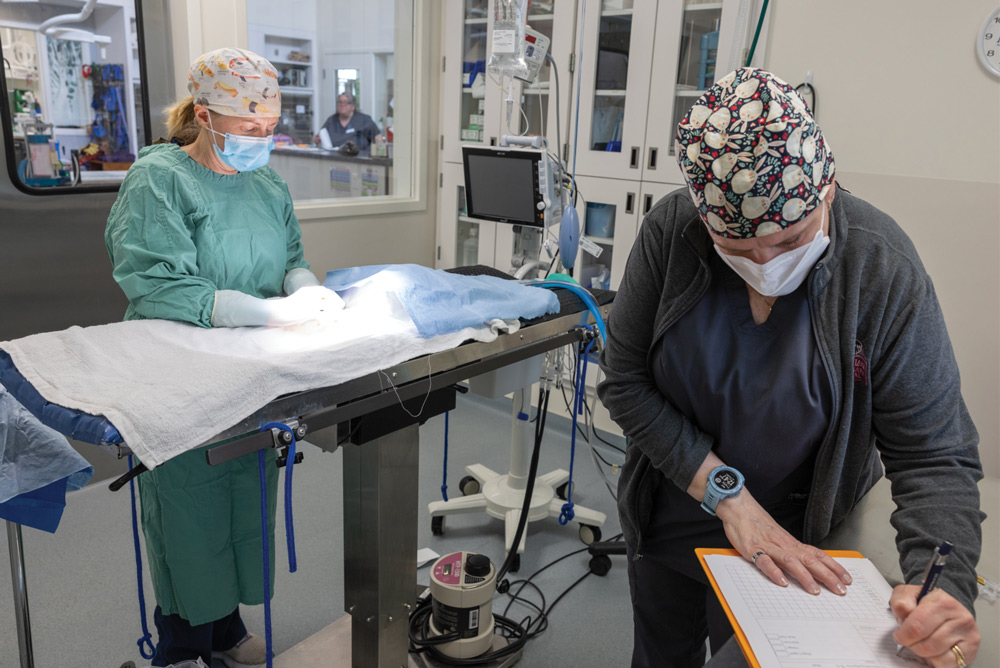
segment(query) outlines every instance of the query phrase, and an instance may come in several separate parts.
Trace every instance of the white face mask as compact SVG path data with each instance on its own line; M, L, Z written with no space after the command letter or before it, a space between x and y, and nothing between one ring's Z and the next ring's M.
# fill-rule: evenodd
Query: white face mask
M728 255L715 246L715 249L724 262L755 290L763 296L772 297L783 296L791 293L800 286L809 272L829 245L830 237L823 235L822 225L811 242L789 251L783 253L763 264L758 264L745 257Z

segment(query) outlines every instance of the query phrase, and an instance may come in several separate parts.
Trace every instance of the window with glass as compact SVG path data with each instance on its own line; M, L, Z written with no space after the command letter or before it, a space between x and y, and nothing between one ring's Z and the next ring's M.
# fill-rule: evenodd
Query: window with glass
M275 147L269 164L285 179L294 200L301 201L326 200L334 198L406 197L412 196L413 94L395 94L400 91L412 91L413 34L414 18L413 0L374 0L360 4L355 0L301 0L294 4L296 12L269 0L247 0L248 48L268 59L276 67L282 94L281 120L275 132ZM396 62L408 64L397 71Z
M135 4L132 0L87 0L82 5L41 1L36 2L0 3L0 53L3 62L0 83L5 96L0 111L11 180L23 189L38 194L69 189L119 185L146 138Z
M485 100L487 81L486 65L487 59L488 15L488 0L465 0L464 5L465 10L463 39L463 60L460 139L463 143L480 143L484 142Z
M676 127L690 108L715 81L716 73L716 64L720 33L719 29L723 6L722 2L708 2L704 0L685 0L683 13L681 19L681 36L679 50L678 67L673 120L671 127ZM671 142L669 154L674 155L673 141Z
M633 0L602 0L601 8L595 88L593 104L594 110L591 132L591 150L621 152L621 137L625 114L629 53L632 32Z

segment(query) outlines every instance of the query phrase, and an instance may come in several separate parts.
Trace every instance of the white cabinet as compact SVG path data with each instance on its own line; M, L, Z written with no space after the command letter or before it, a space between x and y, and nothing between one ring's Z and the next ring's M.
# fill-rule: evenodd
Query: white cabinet
M497 223L467 217L463 165L454 163L444 163L439 179L438 230L438 252L434 268L442 269L479 264L495 266L495 242Z
M476 220L462 216L456 218L452 184L463 184L462 145L498 145L503 134L544 134L553 153L562 152L557 146L557 128L565 145L568 141L572 80L570 69L577 0L555 0L548 2L532 1L527 20L529 26L549 39L549 50L559 69L559 102L557 119L555 99L555 77L549 64L542 64L537 80L529 84L516 80L506 82L513 102L508 126L505 100L508 96L486 73L489 52L488 43L492 4L486 0L445 0L442 29L445 40L440 93L441 113L441 202L439 206L438 266L462 266L464 258L475 256L478 262L504 270L510 269L513 233L511 226Z
M312 31L280 28L258 24L249 24L249 49L268 59L276 67L282 98L282 111L281 122L276 130L276 134L285 134L292 138L293 143L312 143L312 139L319 129L317 91L320 84L318 69L316 65L315 35Z
M506 80L506 91L486 73L489 56L488 38L490 33L492 3L487 0L444 0L442 33L445 37L441 84L441 147L444 162L462 162L461 144L496 145L503 134L546 134L551 151L556 152L555 78L549 64L542 64L537 80L529 84L516 80ZM560 98L559 121L563 143L567 142L572 84L570 68L574 38L576 0L551 0L547 2L532 2L527 19L528 26L549 39L549 50L559 69ZM508 125L506 102L508 91L512 103Z
M510 128L506 123L506 111L500 121L500 134L545 135L551 153L566 157L568 153L563 150L569 144L570 114L574 78L571 70L577 5L576 0L551 0L547 2L531 1L527 21L528 27L549 39L548 53L555 62L555 71L551 63L546 62L540 68L537 79L529 84L518 80L513 81L512 98L515 102L512 106ZM556 102L556 70L558 74L558 106ZM557 146L560 138L563 146Z
M498 133L500 96L496 85L489 85L485 69L488 51L489 17L487 0L444 0L442 33L444 40L441 85L441 135L440 146L443 162L462 163L461 145L465 143L477 145L488 143L490 136L496 137Z
M578 174L678 184L684 183L672 153L676 125L690 107L714 81L717 64L726 69L737 51L742 52L742 40L736 36L746 25L743 21L757 3L753 0L716 2L701 0L601 0L595 13L586 17L581 82L580 125L576 160ZM737 20L736 5L744 6L744 16Z
M642 180L662 183L683 184L683 179L673 151L676 127L688 110L714 81L720 53L720 46L732 43L732 32L725 32L722 21L724 2L694 2L682 0L659 0L657 16L657 39L652 58L653 72L676 72L676 79L672 82L664 80L661 85L651 85L645 131L645 142L642 170ZM727 73L719 70L719 76Z
M616 289L642 217L662 197L685 184L672 151L677 122L716 77L736 68L744 58L748 26L755 22L762 0L587 0L583 17L578 0L553 0L549 2L532 1L527 24L551 38L550 52L559 67L562 141L570 146L567 164L575 167L581 197L577 201L582 236L603 248L600 259L580 250L574 275L588 288L592 279ZM489 144L507 132L504 98L497 85L487 78L484 96L462 85L462 70L479 71L475 62L487 60L491 2L484 0L444 0L443 27L446 50L441 87L441 129L442 183L461 183L461 150L463 130L468 143ZM439 203L439 255L460 265L461 248L485 243L477 258L494 257L493 266L509 271L514 235L511 225L494 225L484 236L482 224L476 234L456 217L454 195L446 186ZM518 84L511 90L515 102L510 133L547 134L551 149L557 149L552 68L543 66L540 80L530 87ZM573 55L581 49L578 128L574 129L577 74L569 69ZM578 141L573 157L574 130ZM586 232L588 216L592 234Z
M651 61L656 23L657 3L653 0L592 0L587 3L583 29L583 57L580 67L579 125L575 161L577 174L637 180L641 177L641 166L651 74Z
M581 226L581 247L578 253L574 269L574 277L583 287L616 290L619 286L626 262L638 229L641 194L639 182L613 179L577 176L579 195L576 204ZM600 248L600 256L596 257L585 249L589 242Z

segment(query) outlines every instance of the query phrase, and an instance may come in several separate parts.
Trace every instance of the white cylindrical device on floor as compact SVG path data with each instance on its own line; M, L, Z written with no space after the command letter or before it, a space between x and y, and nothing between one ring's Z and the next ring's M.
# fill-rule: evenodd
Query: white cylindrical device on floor
M488 651L492 645L494 630L494 621L492 611L492 600L496 586L496 570L487 556L469 552L457 552L442 557L433 565L430 581L432 601L432 616L430 622L430 632L433 637L457 632L459 639L434 647L445 656L462 659L478 657Z

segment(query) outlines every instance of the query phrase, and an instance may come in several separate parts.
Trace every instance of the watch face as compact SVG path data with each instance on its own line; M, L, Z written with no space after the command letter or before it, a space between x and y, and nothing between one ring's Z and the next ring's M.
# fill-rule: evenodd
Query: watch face
M715 474L713 481L717 487L724 491L728 491L737 487L738 481L736 476L731 472L727 470L722 470Z

